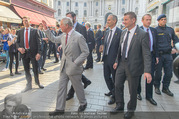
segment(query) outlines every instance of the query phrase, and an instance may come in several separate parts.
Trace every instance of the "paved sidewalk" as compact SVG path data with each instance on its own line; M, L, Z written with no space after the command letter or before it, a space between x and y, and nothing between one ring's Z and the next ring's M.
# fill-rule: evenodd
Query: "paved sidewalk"
M47 69L44 73L39 75L41 84L45 86L45 88L43 89L39 89L37 85L35 85L34 80L33 78L33 89L25 93L22 93L23 101L22 103L27 105L34 112L39 111L37 112L44 111L42 112L52 111L55 109L57 90L58 90L59 76L59 72L60 62L55 64L53 63L54 59L48 59L45 65ZM108 112L114 108L116 104L112 105L108 105L109 97L105 96L104 97L104 93L108 92L108 90L103 77L103 67L102 62L96 63L95 61L93 69L85 70L84 75L92 81L92 84L88 86L85 90L85 94L88 104L87 108L84 112L97 112L95 111L104 112ZM161 93L163 94L160 96L154 93L154 96L153 96L156 101L158 105L156 106L151 105L145 98L145 89L144 80L142 80L142 94L143 100L137 102L137 107L136 112L164 112L163 115L166 112L179 112L179 85L174 83L173 81L177 79L174 75L171 82L170 90L174 93L174 97L170 97L165 94ZM14 94L19 93L25 88L26 82L26 81L23 68L22 63L20 63L19 71L23 74L19 75L16 75L10 78L9 71L2 72L2 68L3 69L5 65L4 63L0 63L0 111L2 111L4 107L3 105L4 97L9 94ZM69 112L77 111L78 109L79 104L76 96L75 94L74 98L66 102L66 111ZM127 108L126 106L129 99L129 95L127 82L126 80L124 92L125 91L124 95L125 101L125 112ZM173 117L176 117L172 119L174 119L179 118L175 116ZM70 87L70 83L69 82L68 88Z

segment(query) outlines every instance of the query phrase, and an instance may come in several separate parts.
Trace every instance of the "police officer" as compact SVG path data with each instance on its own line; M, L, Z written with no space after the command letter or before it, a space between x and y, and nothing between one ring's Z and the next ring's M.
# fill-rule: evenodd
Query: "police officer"
M171 52L172 52L171 40L173 40L173 43L176 44L179 40L175 34L174 29L170 27L166 26L167 18L166 20L166 15L162 14L157 18L158 24L157 28L156 26L157 31L158 43L159 58L159 62L156 66L156 72L154 80L155 92L156 94L161 95L160 88L160 84L162 73L162 68L164 68L164 74L162 84L163 82L163 87L162 92L165 93L170 96L173 96L173 94L169 89L170 82L172 77L172 61L173 61Z

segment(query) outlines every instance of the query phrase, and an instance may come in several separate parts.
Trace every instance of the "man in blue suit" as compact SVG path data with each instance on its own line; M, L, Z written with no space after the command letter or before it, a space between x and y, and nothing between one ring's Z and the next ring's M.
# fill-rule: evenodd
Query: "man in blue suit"
M106 84L110 92L104 95L108 96L112 95L110 101L107 103L110 105L115 103L115 94L114 90L115 88L114 84L115 80L115 74L116 70L114 70L113 65L115 62L117 56L119 44L120 39L122 31L122 30L117 27L116 28L117 19L118 19L116 15L111 14L111 15L108 16L107 21L107 25L108 25L110 29L106 32L106 34L104 38L104 47L102 60L104 63L104 67L103 72L104 70L104 76ZM111 76L112 74L112 78L111 80Z
M158 46L157 32L155 28L150 27L151 24L151 20L152 18L150 14L145 14L142 18L143 26L139 27L142 29L146 32L148 33L149 37L149 45L151 53L152 58L151 71L152 79L154 79L155 63L156 65L159 61ZM151 83L147 83L146 81L146 98L151 104L156 105L157 105L157 104L153 98L153 81L155 80L152 80ZM137 91L138 95L137 93L137 98L138 100L142 100L142 98L140 94L141 92L141 75L139 78L139 83Z

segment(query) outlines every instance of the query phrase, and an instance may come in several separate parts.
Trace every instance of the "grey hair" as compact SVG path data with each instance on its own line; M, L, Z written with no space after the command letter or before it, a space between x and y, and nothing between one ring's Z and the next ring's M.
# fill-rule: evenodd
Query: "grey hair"
M116 20L116 23L114 24L117 24L118 20L117 16L113 14L108 15L114 17L111 19Z
M66 25L68 24L68 26L73 27L73 23L71 18L67 17L66 17L61 20L63 20L63 24Z
M84 24L90 28L91 26L92 25L88 22L87 22Z

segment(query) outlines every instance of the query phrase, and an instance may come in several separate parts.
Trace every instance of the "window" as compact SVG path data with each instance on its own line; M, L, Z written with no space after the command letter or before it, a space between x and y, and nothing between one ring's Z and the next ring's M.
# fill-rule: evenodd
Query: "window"
M85 1L84 3L84 7L87 7L87 3Z
M138 7L136 7L135 10L136 15L138 15Z
M75 14L78 15L78 10L75 10Z
M58 9L58 16L62 15L61 14L61 9Z
M78 7L78 2L75 2L75 6Z
M58 3L59 7L61 4L61 2L59 0Z
M125 8L122 8L122 14L126 13L125 12Z
M67 2L67 6L69 6L69 2Z
M98 6L98 2L96 2L96 6Z
M87 10L84 10L84 17L88 16L87 15Z
M125 4L125 0L122 0L122 4L124 5Z
M98 9L96 9L95 11L95 15L97 18L98 14Z
M66 11L68 14L69 10L69 9L67 9Z

